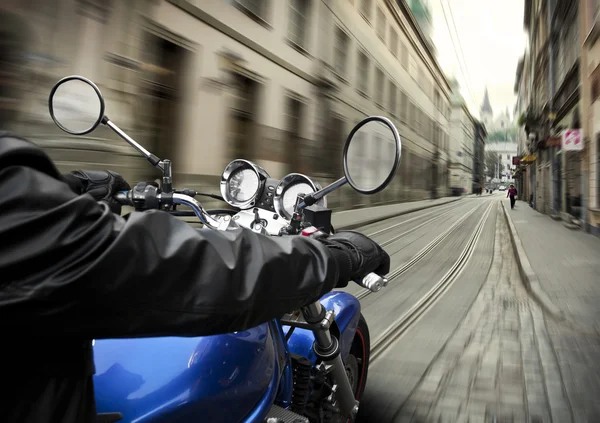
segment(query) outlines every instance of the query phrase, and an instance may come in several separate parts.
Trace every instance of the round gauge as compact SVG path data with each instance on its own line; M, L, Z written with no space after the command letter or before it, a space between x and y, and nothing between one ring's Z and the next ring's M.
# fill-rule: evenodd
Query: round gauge
M316 191L312 186L306 183L301 182L290 186L283 192L282 197L282 202L283 208L288 215L292 217L298 194L310 194Z
M247 168L243 168L235 171L231 176L228 182L230 194L232 198L241 203L251 200L258 190L260 183L258 175L252 170Z
M320 185L304 175L295 173L292 173L283 178L279 183L275 189L274 204L276 210L279 215L286 219L290 219L294 212L294 208L296 204L297 196L300 194L311 194L321 189ZM326 207L326 200L324 196L315 204Z
M227 165L221 177L220 188L221 194L224 200L230 205L239 209L244 209L252 207L260 191L262 185L265 180L270 177L264 170L248 160L236 159Z

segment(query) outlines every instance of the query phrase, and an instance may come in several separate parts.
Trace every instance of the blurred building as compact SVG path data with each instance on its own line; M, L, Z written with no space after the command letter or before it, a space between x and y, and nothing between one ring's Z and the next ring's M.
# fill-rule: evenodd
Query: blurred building
M324 184L342 175L342 147L350 128L367 115L387 115L396 123L403 140L401 168L390 189L370 198L355 197L349 188L331 196L330 205L381 203L448 194L450 88L417 21L405 1L347 0L284 0L280 1L218 0L30 0L12 3L12 10L25 17L32 33L26 79L27 94L14 129L43 146L64 170L75 168L113 168L132 181L159 176L143 158L104 127L84 137L69 137L53 125L48 114L47 97L52 85L64 75L81 74L97 82L106 99L106 113L112 120L158 156L172 158L176 184L216 192L221 171L230 160L241 157L255 161L276 178L292 171L313 175Z
M499 182L515 183L514 178L517 165L513 165L513 158L518 156L518 143L509 140L492 142L488 139L485 146L485 151L497 154L498 156L498 164L495 170L495 178L499 179Z
M406 0L407 3L421 30L426 40L429 44L431 48L435 48L434 46L432 37L433 33L433 21L430 4L427 0ZM401 4L402 0L397 3Z
M450 187L453 195L459 195L465 193L471 193L473 186L473 167L474 161L473 154L473 150L475 146L475 119L469 111L464 99L460 94L460 88L458 83L454 78L451 83L453 93L451 99L451 106L452 110L450 126L450 150L449 148Z
M585 137L585 147L582 153L582 164L581 168L582 176L584 197L583 207L586 212L584 216L585 227L597 235L600 235L600 41L600 0L590 0L580 7L580 41L583 46L580 60L582 125Z
M572 0L558 0L551 2L540 0L525 0L524 27L529 36L529 47L517 71L516 91L519 97L517 101L520 110L519 123L524 128L526 138L521 140L524 157L518 179L523 180L523 173L529 173L524 191L532 198L532 204L538 211L556 215L564 212L577 216L582 216L586 178L581 176L585 167L585 151L564 151L561 147L561 136L564 131L570 129L580 129L582 125L580 117L582 107L580 86L581 80L580 62L582 38L580 23L583 14L593 2L579 2Z
M515 108L515 115L519 119L517 123L519 129L517 135L517 154L520 160L515 172L515 180L519 198L532 205L535 201L536 171L535 162L537 158L533 151L533 145L530 141L530 134L522 127L525 123L525 119L531 109L529 103L532 96L531 92L533 81L530 76L532 71L531 60L531 55L526 52L518 63L514 91L517 96Z
M481 192L485 187L485 147L487 135L487 131L485 126L481 121L476 121L474 127L474 137L473 160L472 173L473 171L472 184L472 192L475 193Z

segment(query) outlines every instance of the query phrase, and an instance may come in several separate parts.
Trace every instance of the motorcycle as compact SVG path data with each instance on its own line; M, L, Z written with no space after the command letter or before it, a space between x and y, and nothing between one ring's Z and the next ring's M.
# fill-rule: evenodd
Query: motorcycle
M99 422L165 422L194 421L209 422L280 423L337 422L354 421L367 380L370 351L369 329L357 298L343 291L333 291L314 303L249 330L213 336L93 340L96 371L94 379ZM317 236L334 232L325 195L347 184L362 194L374 194L385 188L393 178L400 160L401 140L393 123L385 117L371 116L358 123L349 134L343 150L344 176L325 187L305 175L292 173L279 180L271 177L263 168L248 160L236 159L227 165L220 179L220 196L173 188L171 160L158 158L130 137L105 115L105 101L100 89L89 79L76 75L61 79L51 90L49 101L50 115L58 127L69 134L86 135L102 124L110 128L163 173L160 183L138 183L132 190L119 193L116 197L121 204L134 207L136 211L156 209L179 216L195 216L207 228L226 231L246 228L266 236ZM356 283L376 293L388 284L387 278L372 273ZM196 199L197 195L223 199L232 209L206 210Z

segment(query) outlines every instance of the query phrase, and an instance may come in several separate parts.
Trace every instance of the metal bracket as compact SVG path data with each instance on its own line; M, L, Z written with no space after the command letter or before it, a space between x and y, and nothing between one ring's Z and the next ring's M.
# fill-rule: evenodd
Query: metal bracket
M321 329L325 330L329 330L331 326L335 320L335 312L332 310L328 310L325 317L321 322L320 325Z

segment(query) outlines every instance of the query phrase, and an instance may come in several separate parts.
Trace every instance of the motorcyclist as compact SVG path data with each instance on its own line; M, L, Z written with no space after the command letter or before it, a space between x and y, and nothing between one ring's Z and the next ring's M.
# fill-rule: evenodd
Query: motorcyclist
M2 422L94 422L96 418L92 380L94 370L91 339L102 338L166 336L201 336L247 329L314 301L329 291L373 271L383 275L389 271L390 258L373 240L354 232L341 232L322 241L301 237L266 237L245 229L224 232L205 229L198 230L166 213L155 210L131 213L127 218L121 217L119 207L112 199L114 193L130 187L117 173L102 171L79 171L63 176L44 152L32 143L7 133L0 133L0 326L3 340L0 355L4 392L0 401L0 414Z

